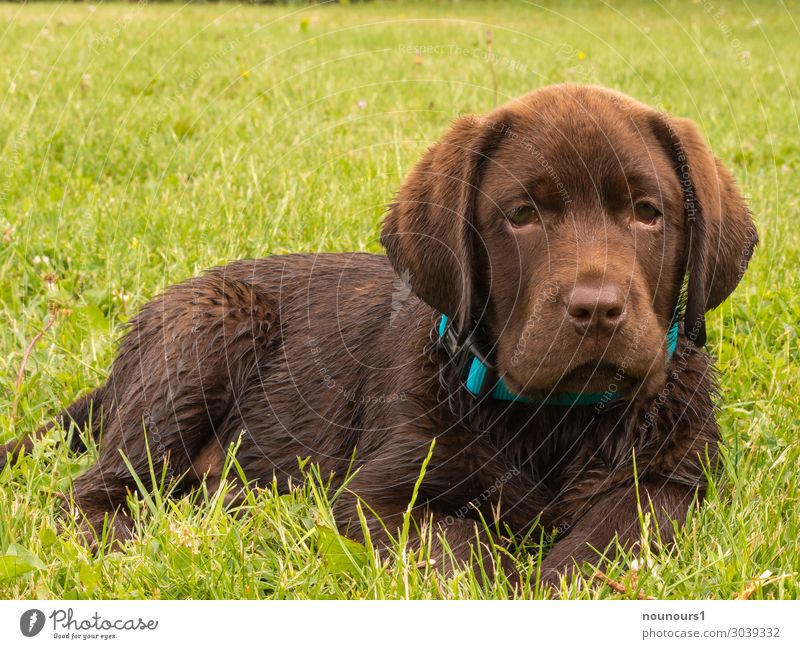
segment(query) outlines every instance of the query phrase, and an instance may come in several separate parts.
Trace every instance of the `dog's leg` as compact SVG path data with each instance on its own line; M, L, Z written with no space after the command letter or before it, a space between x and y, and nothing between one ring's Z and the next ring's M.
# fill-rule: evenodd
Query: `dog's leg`
M98 462L74 482L74 501L78 515L84 516L88 533L99 534L107 514L117 513L114 531L125 538L131 526L123 509L127 493L137 488L131 469L147 489L152 488L151 471L159 482L164 471L168 482L180 484L195 468L195 458L215 440L218 424L236 403L237 391L259 370L262 358L271 350L272 324L276 317L275 303L246 283L227 278L221 273L212 273L171 289L166 295L149 303L136 319L123 341L106 389L109 403ZM228 440L216 440L223 449Z
M424 546L427 550L425 556L417 555L417 561L430 560L432 566L446 576L452 576L457 570L472 569L479 575L485 573L488 578L493 578L499 567L512 583L518 583L518 574L511 557L501 552L493 553L492 548L502 543L478 521L468 518L459 518L439 511L422 503L412 510L408 524L407 548L418 551ZM391 548L400 536L404 523L404 511L409 504L398 501L362 505L371 542L381 552ZM348 525L340 526L343 533L359 542L365 542L365 531L355 518ZM345 509L340 506L337 511L341 516Z
M563 539L559 540L543 561L541 567L541 579L544 584L555 587L563 574L569 576L572 572L582 570L585 564L599 565L614 559L616 541L625 549L631 549L642 540L635 487L631 485L619 488L597 499L578 520ZM698 488L664 481L639 484L641 508L644 515L651 511L655 514L662 543L670 543L674 538L673 521L683 524L690 505Z
M428 529L431 535L431 555L446 574L455 567L473 566L479 560L487 574L493 574L497 567L491 562L492 554L489 549L497 540L478 519L482 518L489 525L498 522L506 523L515 533L523 533L536 523L549 526L554 520L550 510L554 497L543 483L506 465L499 454L484 441L469 432L454 429L436 437L434 448L421 482L410 525L410 544L418 544L417 533ZM360 540L364 537L356 512L356 502L361 498L370 534L379 544L388 543L403 525L403 515L411 500L414 486L421 474L423 463L433 441L432 437L404 433L387 442L379 455L362 465L334 507L334 514L344 534ZM501 567L513 579L516 574L511 559L503 558ZM442 537L446 539L448 551L443 548Z

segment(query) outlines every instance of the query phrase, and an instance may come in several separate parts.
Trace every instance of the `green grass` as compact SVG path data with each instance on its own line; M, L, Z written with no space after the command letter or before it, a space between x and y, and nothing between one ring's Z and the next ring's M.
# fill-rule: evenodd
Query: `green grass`
M644 6L616 1L611 9L581 2L537 8L515 3L408 4L308 7L77 5L0 5L0 314L0 440L20 436L106 377L120 326L154 293L205 268L236 258L296 251L378 251L378 221L405 173L458 112L483 112L496 104L492 78L485 56L485 31L493 31L498 102L540 85L567 80L605 84L697 121L719 156L732 167L750 199L763 243L736 294L709 317L710 348L719 359L722 379L721 424L727 444L727 478L713 487L707 506L692 516L671 553L648 558L639 572L640 589L656 597L731 598L768 569L773 575L752 597L800 598L800 489L798 303L796 296L800 151L797 135L797 12L767 2L738 5L714 1ZM495 597L508 595L502 579L483 583L467 571L445 581L402 548L383 564L357 546L342 551L331 532L328 497L315 481L290 496L251 491L239 516L221 507L221 494L201 494L175 502L158 493L133 501L143 532L122 551L89 552L76 541L74 527L56 535L56 495L93 457L70 457L53 435L0 478L0 596L14 598ZM622 597L604 585L579 581L567 586L572 598ZM58 320L33 349L19 390L16 377L26 347L45 325L53 308ZM535 575L537 561L523 549L515 552L522 572ZM13 579L2 565L33 568Z

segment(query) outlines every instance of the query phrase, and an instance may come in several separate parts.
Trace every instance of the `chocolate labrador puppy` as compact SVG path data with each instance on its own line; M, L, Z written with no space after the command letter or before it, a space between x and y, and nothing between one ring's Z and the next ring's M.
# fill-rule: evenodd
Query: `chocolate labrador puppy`
M481 117L461 117L423 157L402 186L382 226L381 241L388 254L308 254L238 261L166 290L131 320L106 384L78 400L55 419L60 426L87 427L100 441L99 461L74 482L74 503L91 531L100 532L109 513L118 540L131 534L132 521L124 509L126 493L136 487L120 451L148 486L148 447L158 474L164 465L184 489L218 483L226 450L239 440L237 459L252 485L276 482L281 490L303 480L298 458L311 458L341 491L333 511L342 532L360 540L364 532L357 519L357 502L363 502L373 538L384 539L397 530L425 464L412 516L419 532L432 531L434 558L444 570L474 561L491 538L483 519L517 535L536 529L558 535L540 570L549 583L619 544L631 548L641 539L637 503L652 513L666 542L694 499L704 497L707 467L715 468L720 434L715 420L713 367L705 350L704 313L720 304L738 284L758 238L750 214L730 172L713 156L693 122L669 117L622 94L598 87L559 85L533 91Z

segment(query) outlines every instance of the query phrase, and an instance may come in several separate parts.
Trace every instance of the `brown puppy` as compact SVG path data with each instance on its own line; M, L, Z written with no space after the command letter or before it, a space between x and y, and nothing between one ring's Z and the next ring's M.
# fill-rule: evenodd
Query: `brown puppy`
M724 300L739 282L757 239L749 212L729 172L714 158L692 122L668 117L625 96L602 88L564 85L536 90L481 117L460 118L408 176L384 223L381 238L389 257L361 254L292 255L237 262L176 286L146 305L129 326L107 383L67 408L57 420L61 426L72 421L102 438L98 463L74 482L74 501L98 533L108 512L116 512L115 534L122 539L130 533L130 520L123 509L126 491L136 487L119 454L124 452L141 478L147 479L147 443L158 471L168 458L169 471L187 490L204 478L218 481L224 450L242 436L237 459L253 484L302 480L297 458L310 457L339 486L354 458L355 475L334 507L342 531L360 539L355 504L360 497L392 534L397 528L432 442L436 439L414 512L419 527L431 523L446 536L458 562L471 562L471 546L487 537L475 519L500 520L517 534L539 525L561 536L541 567L545 580L598 557L616 538L625 546L639 541L635 480L643 507L654 511L664 540L706 486L704 461L715 463L720 435L714 417L714 376L704 346L704 313ZM385 534L377 518L370 518L373 535Z

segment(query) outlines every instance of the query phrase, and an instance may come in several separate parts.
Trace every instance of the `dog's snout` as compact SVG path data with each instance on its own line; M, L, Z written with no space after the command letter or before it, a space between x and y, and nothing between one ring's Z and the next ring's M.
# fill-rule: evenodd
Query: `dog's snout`
M615 284L594 285L585 284L575 286L568 295L565 305L567 318L580 334L610 334L621 324L625 317L625 296L620 286Z

